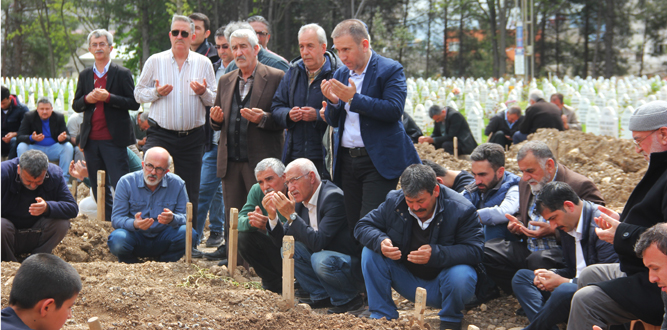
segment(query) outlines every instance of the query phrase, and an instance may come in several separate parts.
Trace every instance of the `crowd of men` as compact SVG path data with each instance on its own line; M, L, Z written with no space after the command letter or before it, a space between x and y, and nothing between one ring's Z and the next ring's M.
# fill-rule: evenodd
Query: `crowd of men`
M440 309L441 329L460 329L465 308L506 293L514 293L532 324L528 328L551 329L566 321L568 329L588 329L641 319L652 324L662 323L667 265L664 223L667 215L667 101L654 101L639 108L629 121L637 151L651 164L620 215L604 207L604 199L592 180L560 164L544 141L530 141L522 145L517 156L521 176L505 170L505 146L522 141L539 128L580 129L575 112L563 105L562 95L556 93L548 104L540 91L532 91L524 117L516 106L495 115L486 130L490 142L478 146L463 116L453 108L434 106L428 110L436 124L432 136L408 135L403 112L407 87L402 65L373 51L366 25L355 18L340 22L330 34L337 52L330 52L325 31L317 24L305 24L298 32L300 57L289 63L267 48L271 33L269 22L258 16L218 28L210 44L210 20L198 12L188 17L174 14L169 35L172 48L149 57L135 86L131 72L110 60L114 37L105 30L93 30L88 37L89 50L95 57L94 66L81 71L72 108L78 113L70 130L48 99L40 99L36 111L29 111L3 88L3 154L18 156L2 163L2 261L16 261L27 253L38 254L23 261L25 266L51 252L65 235L79 209L67 186L70 175L97 185L97 170L106 170L106 219L115 229L108 238L108 248L121 262L132 263L150 258L168 263L184 256L187 235L192 235L195 248L202 240L207 218L211 233L205 244L218 250L205 254L195 249L192 255L227 263L224 238L230 230L225 217L231 208L239 209L239 255L257 272L265 289L280 293L282 268L280 249L283 235L295 237L295 273L300 301L333 314L365 312L370 318L398 318L391 289L414 301L417 286L427 289L427 304ZM444 169L439 165L419 158L413 140L470 155L471 172ZM35 305L10 298L11 310L3 310L3 323L26 321ZM186 232L186 202L192 202L194 229ZM74 278L66 298L74 300L80 288ZM142 103L150 103L150 110L136 116L129 116ZM74 157L74 145L83 158Z

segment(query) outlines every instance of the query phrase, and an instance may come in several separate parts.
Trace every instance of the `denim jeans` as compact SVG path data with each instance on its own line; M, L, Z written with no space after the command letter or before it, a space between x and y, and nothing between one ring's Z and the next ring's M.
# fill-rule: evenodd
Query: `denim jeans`
M441 308L439 315L441 321L450 322L461 322L463 316L462 312L465 304L473 299L477 277L475 270L470 265L457 265L443 269L434 280L426 280L416 277L399 261L394 261L364 246L362 253L362 268L367 290L369 307L371 318L397 319L399 315L392 299L391 288L394 288L397 292L410 301L414 301L417 286L427 290L427 305L432 307Z
M357 296L360 292L359 288L362 284L362 280L358 276L354 276L353 265L358 264L358 260L354 263L353 257L337 252L324 250L319 252L313 253L301 242L295 242L294 259L294 266L295 276L301 287L309 293L312 300L319 300L330 298L331 302L334 306L339 306L349 302Z
M202 237L207 215L209 216L210 228L210 232L215 232L222 233L224 226L224 203L222 197L222 188L221 179L217 177L217 155L218 145L213 145L211 150L204 153L202 161L200 185L198 203L197 222L196 231L197 235L194 241L196 245Z
M129 263L135 263L139 261L137 257L155 257L161 262L175 262L182 258L185 253L186 226L182 225L178 229L168 226L157 236L153 238L148 238L139 231L131 232L122 228L116 229L108 236L108 246L110 251L113 255L117 256L120 262ZM191 235L196 235L193 229Z
M539 290L533 283L534 279L534 271L526 269L522 269L517 272L512 281L512 286L514 294L524 310L528 319L532 323L524 329L549 329L558 330L557 323L567 323L572 298L577 289L577 283L565 283L560 285L552 292Z
M514 133L512 137L513 141L512 141L515 145L526 140L527 140L527 138L528 134L524 134L519 131L518 131Z
M492 239L497 238L502 238L508 241L516 241L519 239L507 229L507 223L501 223L497 225L483 225L484 237L485 242Z
M62 170L66 182L70 179L69 171L69 165L73 157L73 146L68 142L62 143L56 143L50 146L43 146L22 142L18 144L17 151L17 156L19 157L26 151L36 149L45 153L50 161L59 160L59 166Z

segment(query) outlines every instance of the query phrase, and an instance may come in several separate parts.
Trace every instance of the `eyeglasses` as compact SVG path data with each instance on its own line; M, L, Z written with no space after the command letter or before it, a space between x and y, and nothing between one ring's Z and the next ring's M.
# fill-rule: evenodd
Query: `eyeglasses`
M260 31L255 31L258 36L262 36L265 37L269 35L269 33L268 32Z
M228 49L229 47L229 45L227 44L223 44L225 45L215 45L215 48L218 49L222 48L223 49Z
M298 177L297 177L287 180L286 179L285 185L292 185L296 183L296 181L300 179L306 175L302 175Z
M650 131L652 132L639 140L633 140L634 143L636 147L641 148L640 144L646 139L658 130L660 129L656 129L652 131Z
M162 174L167 170L165 169L160 167L156 167L153 165L149 163L144 164L144 168L150 172L153 172L154 169L157 174Z
M171 34L174 37L176 37L180 34L184 38L188 38L188 37L190 33L186 31L180 30L173 30L172 29Z
M101 48L103 48L107 46L109 44L102 42L98 43L94 43L90 44L91 48L97 48L99 46Z

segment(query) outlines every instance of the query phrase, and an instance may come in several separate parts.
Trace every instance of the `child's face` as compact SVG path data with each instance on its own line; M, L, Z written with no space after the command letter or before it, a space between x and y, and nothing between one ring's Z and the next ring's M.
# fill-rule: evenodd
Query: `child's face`
M40 327L40 330L57 330L62 328L65 323L72 315L72 308L78 296L78 293L72 297L64 302L62 306L58 310L55 306L55 303L51 304L49 307L48 313L44 320L43 324L42 322L43 327Z

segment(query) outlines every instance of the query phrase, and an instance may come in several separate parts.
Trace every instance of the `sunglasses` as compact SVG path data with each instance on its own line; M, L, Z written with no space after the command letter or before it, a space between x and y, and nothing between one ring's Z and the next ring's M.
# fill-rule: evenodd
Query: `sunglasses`
M255 31L258 36L262 36L265 37L269 35L269 33L268 32L260 31Z
M229 47L229 45L227 44L223 45L215 45L215 48L218 49L222 48L223 49L228 49Z
M171 34L174 37L176 37L180 34L184 38L188 38L188 37L190 33L186 31L178 30L173 30L172 29Z

